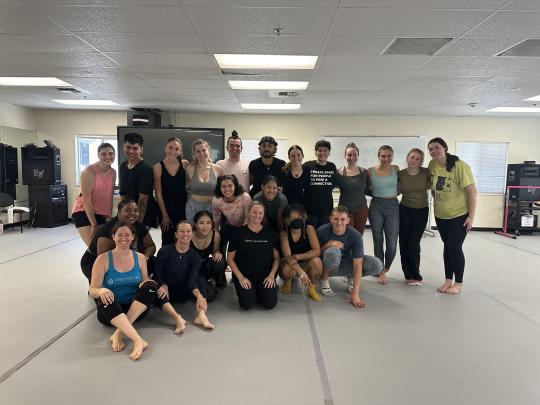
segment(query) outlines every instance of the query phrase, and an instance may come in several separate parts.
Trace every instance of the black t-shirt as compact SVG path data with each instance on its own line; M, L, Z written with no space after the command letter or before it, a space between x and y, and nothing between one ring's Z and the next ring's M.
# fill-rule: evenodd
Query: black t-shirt
M178 252L174 243L162 247L157 254L155 270L153 277L158 284L166 284L172 290L178 289L187 284L190 290L199 288L198 281L199 270L201 263L201 257L193 248L189 248L186 252L182 253Z
M308 180L305 192L305 205L308 215L323 216L329 216L333 208L333 200L332 191L336 184L336 173L337 169L334 163L330 162L323 166L313 160L303 164L304 171L307 171Z
M229 243L228 252L236 252L234 260L242 274L247 278L251 280L261 280L268 276L272 268L273 260L273 250L277 248L277 239L273 230L269 227L263 226L262 230L257 233L251 231L246 225L236 230Z
M286 197L289 204L298 203L305 207L305 189L307 188L308 180L308 171L304 169L300 177L295 178L291 173L289 169L286 171L281 173L280 182L281 187L282 185L282 192Z
M253 176L253 184L251 189L249 193L252 198L261 190L262 181L266 176L271 175L275 176L279 179L282 171L282 167L285 165L285 161L274 157L272 162L270 166L266 166L262 161L262 157L251 161L249 165L249 170L250 176Z
M138 203L140 193L145 194L149 196L148 204L143 221L144 225L155 227L156 225L156 204L153 197L153 168L142 159L137 165L130 169L128 167L128 162L126 161L121 164L119 170L120 187L119 190L120 195L133 200Z
M97 257L97 242L100 237L106 238L112 240L112 230L118 221L117 217L113 217L106 223L102 225L98 228L91 241L87 250L91 254ZM142 224L137 221L134 225L136 229L136 250L140 253L144 253L144 249L143 240L148 233L147 228Z

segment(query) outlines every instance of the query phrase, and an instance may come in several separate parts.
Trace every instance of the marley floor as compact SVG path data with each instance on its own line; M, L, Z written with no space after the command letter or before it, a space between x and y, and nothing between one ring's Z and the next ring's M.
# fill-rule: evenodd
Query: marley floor
M464 243L467 261L464 292L457 296L440 295L435 289L443 280L442 243L438 237L422 239L422 269L425 279L423 287L409 287L403 283L398 258L392 267L387 286L379 286L374 278L364 279L361 297L369 304L366 309L358 310L345 303L345 283L340 279L331 280L337 296L316 304L306 301L298 288L291 296L280 295L277 308L271 311L257 309L247 312L240 310L235 300L234 289L229 285L209 307L209 317L216 325L216 331L206 332L190 324L182 337L174 336L170 319L156 309L136 326L150 345L139 362L130 362L127 351L113 354L106 340L113 330L97 323L94 304L86 295L87 284L79 268L79 259L84 249L73 225L50 229L9 230L0 236L0 404L182 404L352 404L356 405L419 404L487 404L538 405L540 398L540 235L528 235L512 240L487 232L472 232ZM186 318L192 319L192 303L176 307ZM367 231L365 236L366 252L372 253L371 234ZM154 240L159 240L159 235L153 231Z

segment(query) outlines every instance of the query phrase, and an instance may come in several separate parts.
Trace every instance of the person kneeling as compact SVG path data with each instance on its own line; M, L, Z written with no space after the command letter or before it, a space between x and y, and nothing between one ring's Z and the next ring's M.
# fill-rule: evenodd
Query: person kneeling
M133 349L129 357L133 360L138 360L149 344L141 337L132 325L135 320L140 319L148 313L150 306L156 295L157 284L148 278L145 256L131 249L135 236L135 229L133 225L121 222L114 227L112 232L115 245L114 249L98 256L93 266L89 294L95 300L97 307L97 319L104 325L112 325L117 328L110 338L113 351L118 352L126 348L123 339L124 334L133 342Z
M227 262L233 273L233 281L238 298L240 307L247 310L251 309L257 301L266 309L273 309L277 303L277 289L275 278L278 269L280 256L276 248L277 244L277 239L273 230L262 224L264 216L264 205L256 200L248 205L247 214L247 224L236 231L229 243Z
M155 303L167 314L172 317L176 324L175 335L183 332L186 326L185 320L176 311L171 303L183 302L196 298L196 314L193 323L206 329L214 329L214 325L207 319L207 302L212 302L216 295L216 289L203 277L199 276L199 270L201 263L201 257L190 245L192 237L192 225L186 221L181 221L176 225L175 236L175 243L167 245L161 248L157 255L154 279L159 286Z
M362 276L377 275L383 270L382 262L375 257L364 255L362 236L357 230L348 225L350 220L348 208L342 206L337 206L332 210L329 223L318 228L317 233L323 254L323 272L321 278L321 293L326 296L335 295L330 286L328 280L329 276L348 276L348 289L351 294L347 301L357 308L362 308L367 305L360 299L360 288Z

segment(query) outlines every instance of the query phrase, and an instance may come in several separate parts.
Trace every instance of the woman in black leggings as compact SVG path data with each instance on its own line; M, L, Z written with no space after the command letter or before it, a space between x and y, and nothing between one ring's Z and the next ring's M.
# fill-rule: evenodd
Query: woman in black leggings
M156 295L156 283L148 278L145 256L130 248L135 238L135 229L133 225L121 222L114 227L112 232L115 245L114 249L98 256L93 266L89 294L95 301L98 309L97 316L99 321L106 325L114 325L117 329L109 338L114 352L122 351L125 347L123 336L127 336L133 343L133 349L129 357L133 360L138 360L149 344L137 333L132 324L135 320L140 319L147 313Z
M248 206L247 217L247 225L237 230L230 242L227 257L227 262L233 273L233 281L240 305L244 309L249 310L258 301L265 309L271 309L277 305L277 289L275 278L278 270L280 257L277 248L277 238L274 231L269 227L263 225L264 213L264 205L260 202L254 201Z
M448 146L442 138L434 138L428 142L429 152L432 158L428 167L431 187L434 197L434 210L437 227L444 245L445 283L437 290L442 293L458 294L462 288L465 260L462 247L467 233L471 230L475 214L477 193L471 168L456 156L448 153Z
M196 299L196 316L193 323L206 329L214 329L214 325L207 319L207 302L211 302L215 297L215 291L205 278L199 276L199 271L201 259L198 253L189 246L192 238L192 225L186 221L182 221L176 226L175 235L175 243L164 246L159 250L156 261L156 269L153 277L159 286L156 303L165 313L172 317L176 324L175 334L181 334L185 328L186 323L170 303L183 302ZM213 291L212 296L209 291Z

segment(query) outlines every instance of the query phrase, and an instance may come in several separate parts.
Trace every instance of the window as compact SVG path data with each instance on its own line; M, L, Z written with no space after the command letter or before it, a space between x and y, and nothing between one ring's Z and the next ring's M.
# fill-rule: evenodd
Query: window
M243 149L241 157L244 160L250 161L259 158L260 156L258 148L258 144L259 140L251 139L242 139L242 143ZM283 160L287 162L288 160L287 152L289 147L287 139L275 139L278 144L277 150L276 157Z
M491 143L469 142L458 142L456 144L456 154L467 163L471 167L475 180L476 187L479 193L486 194L505 194L505 182L508 152L508 143Z
M75 152L76 160L75 164L76 176L76 186L80 185L80 172L87 166L98 161L98 155L97 150L100 144L105 143L109 143L114 146L118 157L117 136L80 135L76 135L75 140ZM112 166L118 172L118 163L116 158ZM116 186L118 186L118 175L116 181Z

